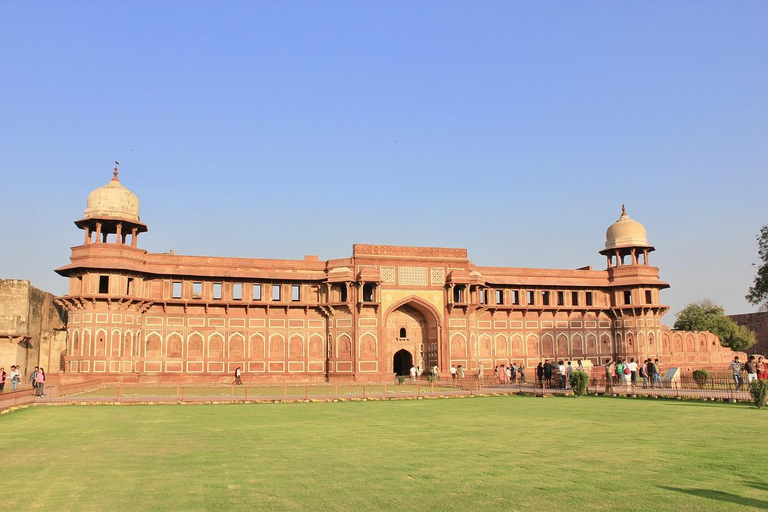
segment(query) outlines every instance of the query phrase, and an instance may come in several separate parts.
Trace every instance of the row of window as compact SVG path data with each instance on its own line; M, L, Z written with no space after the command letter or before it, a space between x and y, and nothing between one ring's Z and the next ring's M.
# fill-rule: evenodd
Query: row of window
M524 296L526 305L559 306L581 306L581 292L577 291L566 292L562 291L545 291L528 290L524 291L516 290L510 290L511 305L520 305ZM478 292L478 299L480 304L488 304L489 293L493 292L496 305L505 305L505 290L501 289L490 290L480 288ZM583 294L584 300L583 305L589 307L597 305L595 292L586 290ZM453 293L455 303L465 303L465 289L461 287L455 287ZM632 305L632 293L629 289L623 292L624 305ZM645 304L653 304L652 290L645 290ZM540 296L541 300L537 302L537 292ZM571 299L566 305L566 298Z
M243 300L245 283L232 283L231 296L231 300ZM211 299L220 301L223 297L223 283L219 282L213 282L211 290ZM251 283L251 300L256 301L262 301L262 290L264 285L260 283ZM183 282L179 281L172 281L171 297L174 299L181 299L183 292ZM269 285L271 288L271 301L282 301L283 286L278 284ZM203 299L203 282L192 282L192 299ZM301 285L295 284L290 286L291 301L301 301Z

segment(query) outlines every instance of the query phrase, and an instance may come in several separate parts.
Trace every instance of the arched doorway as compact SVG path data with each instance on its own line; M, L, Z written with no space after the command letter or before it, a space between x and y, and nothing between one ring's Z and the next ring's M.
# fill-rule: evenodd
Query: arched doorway
M413 358L411 353L405 349L401 349L394 354L393 359L393 370L396 375L401 376L408 376L410 372L410 369L413 365Z
M441 355L439 350L441 325L437 312L432 305L417 297L412 296L401 300L392 305L385 315L385 320L387 345L386 349L394 364L396 352L404 351L408 352L411 358L410 365L418 367L423 371L427 371L433 366L439 366ZM392 371L398 373L397 368L393 364Z

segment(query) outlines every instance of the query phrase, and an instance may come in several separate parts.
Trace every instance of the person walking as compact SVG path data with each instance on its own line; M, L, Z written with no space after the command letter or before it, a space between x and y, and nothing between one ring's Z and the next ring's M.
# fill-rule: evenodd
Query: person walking
M11 381L12 391L16 391L21 380L21 374L19 365L14 365L10 374Z
M459 379L463 380L465 377L465 368L463 365L459 365L458 370Z
M482 362L481 361L478 365L478 371L477 373L478 381L482 382L483 375L484 371L484 366Z
M517 378L517 368L514 363L515 362L510 362L510 367L509 365L510 373L510 382L514 384L516 382Z
M757 380L757 372L756 359L754 355L749 355L747 363L743 366L747 374L747 384L749 385L755 380Z
M580 358L577 362L577 371L584 372L585 370L583 364L583 362Z
M457 377L457 369L455 365L452 365L450 371L452 380L454 380L455 381Z
M735 356L730 366L733 376L734 383L737 390L741 390L743 382L742 375L743 368L738 356Z
M4 368L5 367L0 367L0 393L4 392L4 388L6 380L7 374Z
M617 384L621 385L625 383L624 372L626 366L622 358L618 358L615 368L615 372L616 372L615 376Z
M520 381L523 385L526 381L525 370L525 366L523 362L522 361L518 367L518 371L520 375Z
M566 387L570 389L570 377L572 373L574 370L572 365L572 361L568 361L567 363L566 372Z
M640 366L639 371L640 376L643 380L643 387L645 390L648 386L649 381L648 374L648 359L646 359L645 361L644 359L642 366Z
M606 383L605 392L607 394L611 392L613 375L613 362L611 358L606 358L604 366L605 372L605 379Z
M412 383L416 381L416 367L412 365L409 371Z
M237 385L242 385L241 374L241 367L237 367L235 371L235 379L234 384Z
M31 374L29 378L29 381L35 391L35 396L38 396L37 375L39 372L39 368L40 367L36 366Z
M660 375L660 365L659 360L660 359L656 358L653 363L654 372L653 377L654 385L657 381L659 388L663 388L663 382Z
M36 388L36 396L44 397L44 384L46 379L45 375L44 368L40 367L36 375L35 380L37 385Z

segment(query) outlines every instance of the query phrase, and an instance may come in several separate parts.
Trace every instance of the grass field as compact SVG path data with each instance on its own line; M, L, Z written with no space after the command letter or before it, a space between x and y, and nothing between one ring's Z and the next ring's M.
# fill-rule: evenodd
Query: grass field
M743 510L768 508L768 468L765 445L768 412L742 405L636 399L516 397L370 402L258 405L75 406L35 407L0 417L0 450L5 469L0 485L3 508L18 510L122 511L127 510L554 510Z
M426 392L452 391L456 388L449 386L431 385L426 383L419 385L407 383L400 385L390 384L344 385L316 385L260 386L230 386L212 387L208 386L158 387L149 386L120 388L120 394L125 397L134 396L177 396L183 391L186 396L232 396L242 398L246 396L256 398L263 396L275 397L286 396L319 396L331 395L336 396L353 396L360 397L364 387L367 394L389 395L408 394L417 394L419 388ZM113 398L118 395L118 389L111 386L75 395L81 397L96 397Z

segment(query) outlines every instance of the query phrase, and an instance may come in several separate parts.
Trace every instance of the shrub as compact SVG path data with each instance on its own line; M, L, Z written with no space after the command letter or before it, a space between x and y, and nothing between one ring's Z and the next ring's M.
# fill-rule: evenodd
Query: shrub
M581 371L572 371L569 377L569 383L575 395L579 397L586 393L589 379L589 375L585 372Z
M401 376L397 376L397 380L398 384L402 384L405 382L406 378L406 376L399 375Z
M698 387L701 388L708 382L708 372L705 370L694 370L693 374L693 378Z
M768 381L762 380L753 380L750 386L750 393L755 404L761 410L765 404L768 397Z

